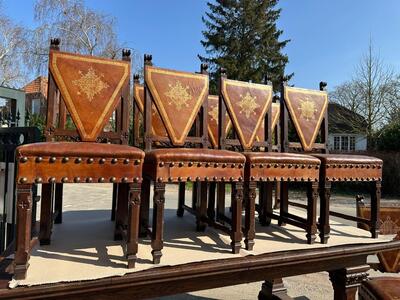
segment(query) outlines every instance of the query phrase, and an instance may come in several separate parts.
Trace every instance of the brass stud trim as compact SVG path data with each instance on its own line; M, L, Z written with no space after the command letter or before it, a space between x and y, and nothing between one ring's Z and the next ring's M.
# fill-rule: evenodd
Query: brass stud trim
M68 182L69 178L68 180L68 177L64 177L60 180L64 183Z
M138 165L142 162L140 161L142 160L139 159L135 160L134 164L137 165Z
M160 162L159 165L159 167L164 167L165 163L164 162Z
M52 163L56 162L56 157L50 157L49 160L50 163Z
M132 180L136 183L138 183L140 180L140 178L138 177L136 177Z
M94 159L92 158L88 158L87 161L88 164L90 164L94 162Z
M35 159L36 163L39 163L43 161L43 158L42 157L38 157Z
M100 164L104 164L106 161L106 159L105 158L101 158L99 161Z
M189 175L189 177L187 177L187 181L189 182L193 180L192 179Z
M159 177L158 180L158 182L163 182L163 178L161 177Z
M104 177L100 177L99 179L98 177L98 182L101 183L102 183L106 180L105 179Z
M75 163L76 163L78 164L82 162L82 158L79 157L75 159Z
M123 163L125 164L129 164L130 160L128 159L124 159Z
M80 177L74 177L74 181L75 183L79 183L81 181Z
M87 177L86 180L87 184L88 183L94 182L93 181L92 177Z
M29 159L25 156L21 158L20 157L20 162L23 163L27 162L28 160Z
M123 177L122 180L123 184L124 183L128 182L128 178L127 177Z
M185 166L184 165L184 163L183 162L179 162L178 166L181 167Z
M26 183L28 181L26 177L21 177L23 178L20 178L19 182L20 180L20 183Z
M118 161L118 159L116 158L112 158L111 161L112 164L116 164Z
M36 183L42 183L42 178L41 177L37 177L35 180Z
M111 177L109 180L110 182L115 183L116 181L116 177Z
M192 167L194 163L193 162L189 162L188 165L190 167Z
M57 180L56 179L55 177L51 177L47 180L51 183L53 183Z
M174 167L175 163L173 162L172 161L169 165L170 167Z
M62 159L62 163L67 163L69 161L69 157L65 157Z

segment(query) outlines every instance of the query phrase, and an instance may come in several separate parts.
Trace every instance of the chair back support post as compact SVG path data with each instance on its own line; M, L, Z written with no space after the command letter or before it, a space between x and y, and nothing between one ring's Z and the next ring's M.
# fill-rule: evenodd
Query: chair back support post
M144 140L145 150L148 151L152 149L152 135L151 131L152 121L152 102L150 94L148 90L147 84L145 80L144 85L144 99L145 97L144 106L144 112L143 116L144 120L143 124L144 126ZM146 72L146 66L152 66L152 55L146 54L144 56L144 72Z

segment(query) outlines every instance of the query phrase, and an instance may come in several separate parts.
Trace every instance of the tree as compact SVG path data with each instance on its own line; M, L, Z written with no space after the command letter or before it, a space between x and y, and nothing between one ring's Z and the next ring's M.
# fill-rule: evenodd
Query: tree
M23 57L27 43L27 30L21 26L17 25L5 15L1 13L1 0L0 3L0 86L5 86L16 87L24 82L26 78L23 63Z
M201 43L205 49L207 56L205 57L198 55L201 61L209 64L211 75L215 82L217 67L222 67L226 68L230 78L238 80L249 81L259 83L264 81L267 75L277 84L284 73L285 66L288 62L288 57L281 52L289 40L278 41L283 31L277 29L276 22L280 15L281 10L274 7L277 5L278 0L216 0L215 5L212 1L207 3L209 10L202 19L207 29L202 32L204 38Z
M354 76L351 80L344 83L336 87L330 95L330 98L334 101L349 109L353 112L362 116L366 122L366 130L368 141L371 141L375 132L385 124L390 123L390 115L394 113L400 92L400 86L399 77L392 68L384 64L383 60L374 52L372 42L370 42L367 52L356 66Z
M84 54L115 58L119 56L122 49L115 32L115 19L110 16L97 12L86 7L83 0L37 0L34 7L35 15L35 21L38 22L38 27L32 31L29 55L29 67L35 70L39 74L46 72L48 55L49 41L51 37L60 37L62 42L62 50Z

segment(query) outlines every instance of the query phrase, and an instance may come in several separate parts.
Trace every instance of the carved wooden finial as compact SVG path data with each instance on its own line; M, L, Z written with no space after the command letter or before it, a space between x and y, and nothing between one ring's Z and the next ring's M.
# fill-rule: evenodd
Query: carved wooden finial
M144 64L147 65L152 65L152 55L148 54L144 54Z
M325 91L327 86L327 83L322 81L319 83L319 87L320 91Z
M225 68L221 67L220 66L219 72L221 77L227 77L227 70Z
M268 74L266 74L264 78L264 83L267 85L272 85L272 77Z
M122 56L123 60L130 60L131 51L128 49L122 49Z
M140 75L138 74L134 74L133 80L134 78L134 83L139 83L139 81Z
M55 50L59 50L60 40L59 38L51 38L50 43L50 48Z
M280 100L280 96L278 95L274 95L272 99L272 100L274 103L278 103Z
M208 68L208 64L204 63L202 63L200 67L201 74L202 73L204 74L207 73Z

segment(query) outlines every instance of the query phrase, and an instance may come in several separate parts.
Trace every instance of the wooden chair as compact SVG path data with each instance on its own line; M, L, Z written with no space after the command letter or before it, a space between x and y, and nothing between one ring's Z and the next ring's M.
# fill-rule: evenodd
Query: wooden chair
M308 152L321 161L320 178L320 210L319 227L321 242L327 243L330 231L329 220L329 215L353 221L367 224L373 237L377 237L379 228L379 213L381 190L382 166L382 160L372 157L356 155L328 154L327 144L328 130L328 119L327 115L328 101L328 96L325 90L326 83L320 82L320 91L288 87L283 80L281 89L282 109L282 152L288 152L291 150ZM369 182L371 185L371 215L370 219L360 218L331 211L329 207L332 182ZM289 140L288 127L288 121L289 117L293 124L300 142L293 142ZM281 199L281 214L286 214L288 207L288 198ZM317 140L318 134L320 139L321 140Z
M115 234L115 239L125 235L127 239L127 251L128 267L134 267L137 253L141 179L144 152L139 149L125 145L106 144L95 142L103 139L101 132L109 120L111 115L121 102L123 103L121 114L125 114L129 109L129 89L130 67L129 52L125 51L121 61L68 53L59 51L59 40L52 40L49 57L49 109L54 109L54 95L59 94L74 123L78 135L80 142L46 142L19 146L16 151L17 167L17 230L15 264L15 275L17 279L26 277L30 250L32 197L31 193L32 183L42 183L42 197L39 241L43 244L49 244L53 219L53 207L52 194L55 184L65 183L96 182L108 182L118 184L118 197ZM52 129L48 134L54 136L61 133L70 134L62 129ZM113 134L104 132L104 137Z
M232 253L238 253L241 246L241 219L243 167L245 160L244 156L239 153L210 149L206 149L208 145L207 115L208 77L206 73L206 66L202 65L202 74L197 74L164 69L153 67L150 55L145 55L145 65L144 69L145 79L145 140L146 156L143 169L144 180L142 198L144 202L149 202L150 192L150 182L154 181L153 216L153 221L151 233L153 262L158 264L162 255L163 241L163 219L166 183L179 183L192 181L200 184L200 194L199 201L194 209L185 205L184 208L196 215L197 230L203 231L207 224L216 225L206 217L207 203L207 188L208 182L231 182L234 191L232 198L233 213L234 217L230 228L223 227L230 235L232 240L231 245ZM151 131L152 115L150 108L154 103L168 133L168 138L154 136ZM188 136L189 131L194 123L197 116L200 127L195 129L196 136ZM147 211L145 209L142 217L142 224L147 227L148 219ZM156 147L160 148L161 142L169 144L169 148L152 149ZM196 146L201 148L187 148Z
M257 183L264 185L263 191L260 195L262 205L259 217L261 224L268 225L273 217L278 218L280 223L286 222L305 229L308 243L313 243L317 229L316 224L316 207L319 172L319 160L311 156L298 154L270 152L272 148L271 141L271 119L272 85L255 84L227 79L225 70L222 68L220 79L220 127L225 125L225 111L227 111L232 121L233 126L237 138L229 139L224 135L220 134L220 148L234 147L243 151L246 158L245 175L245 224L244 229L246 249L251 250L254 244L255 230L255 203ZM272 182L280 182L284 188L289 181L308 181L308 197L309 208L306 219L287 213L277 216L272 213ZM255 141L258 129L264 121L264 136L267 140ZM281 198L283 193L287 193L287 189L281 188Z

